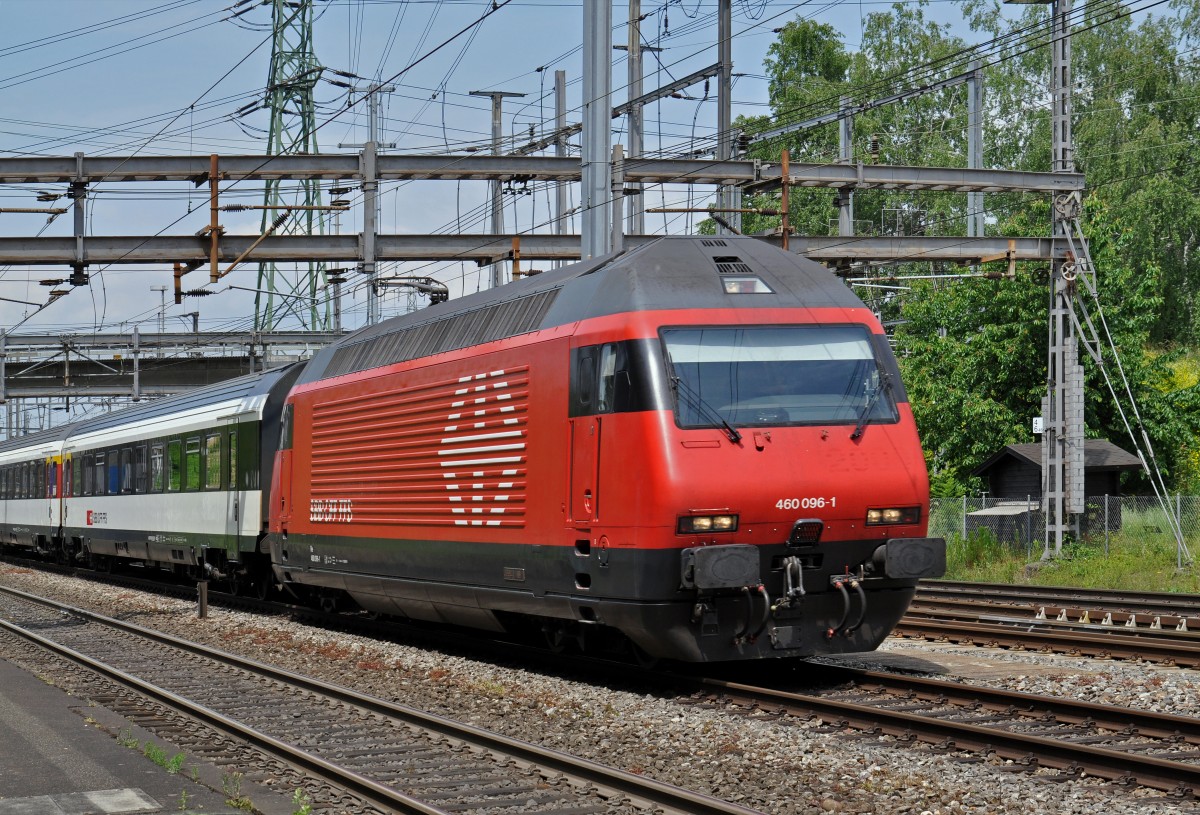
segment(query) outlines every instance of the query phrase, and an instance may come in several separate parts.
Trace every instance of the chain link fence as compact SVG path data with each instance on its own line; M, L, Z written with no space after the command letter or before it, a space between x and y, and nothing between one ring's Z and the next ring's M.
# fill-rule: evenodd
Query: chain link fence
M1086 512L1079 516L1075 534L1077 538L1104 546L1106 553L1110 545L1132 541L1160 542L1169 547L1175 546L1172 520L1182 532L1186 550L1196 552L1200 546L1200 496L1173 495L1167 498L1171 519L1156 496L1097 496L1086 499ZM931 498L928 535L938 537L967 539L985 530L997 541L1016 549L1024 549L1031 554L1043 548L1046 525L1040 499L1032 496L1025 500L965 496L957 498ZM1190 554L1181 551L1181 559L1190 561Z

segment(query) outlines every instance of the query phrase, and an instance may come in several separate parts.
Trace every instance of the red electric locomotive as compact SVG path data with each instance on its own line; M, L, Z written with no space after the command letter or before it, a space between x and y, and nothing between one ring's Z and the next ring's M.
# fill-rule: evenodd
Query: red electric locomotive
M568 267L364 329L316 355L301 375L284 408L283 442L275 460L269 541L275 577L332 601L344 593L368 610L492 630L538 627L555 643L629 643L645 655L691 661L786 657L874 649L910 603L917 579L943 573L945 541L925 537L929 482L914 422L889 346L873 314L827 269L751 238L667 237L634 251Z

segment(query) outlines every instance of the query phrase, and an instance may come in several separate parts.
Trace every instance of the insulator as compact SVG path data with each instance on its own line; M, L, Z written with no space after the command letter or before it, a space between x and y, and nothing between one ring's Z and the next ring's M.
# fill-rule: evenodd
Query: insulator
M206 289L193 289L182 292L184 296L195 297L205 297L214 294L213 291Z

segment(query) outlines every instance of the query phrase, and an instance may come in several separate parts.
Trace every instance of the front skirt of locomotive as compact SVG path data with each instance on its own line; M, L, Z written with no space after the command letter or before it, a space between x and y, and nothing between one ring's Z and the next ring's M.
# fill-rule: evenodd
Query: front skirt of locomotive
M678 602L658 605L606 603L603 610L604 622L620 629L643 650L655 656L693 662L809 656L874 650L889 634L908 608L920 577L940 577L945 572L945 541L932 538L906 538L877 542L842 543L838 547L852 558L838 571L813 566L818 560L812 552L734 544L684 549L680 557L681 587L695 598L689 609Z

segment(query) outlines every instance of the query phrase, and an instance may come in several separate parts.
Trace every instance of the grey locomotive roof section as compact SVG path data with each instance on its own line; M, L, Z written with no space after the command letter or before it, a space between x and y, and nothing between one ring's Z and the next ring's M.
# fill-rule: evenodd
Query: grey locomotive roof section
M589 318L632 311L699 308L862 307L848 287L823 266L750 237L715 237L667 236L634 250L583 262L438 305L359 330L314 356L299 380L301 384L570 323ZM770 294L727 294L721 281L722 270L757 275L774 291Z
M71 436L123 426L132 422L146 421L231 400L268 394L273 386L294 366L286 366L254 373L120 410L70 424L67 435Z
M827 267L772 246L753 237L665 237L638 250L612 259L606 266L570 282L546 317L545 327L611 314L648 310L722 308L795 308L862 307L861 301ZM756 275L773 290L773 294L726 294L717 264L729 269L739 263L747 268L735 273Z

